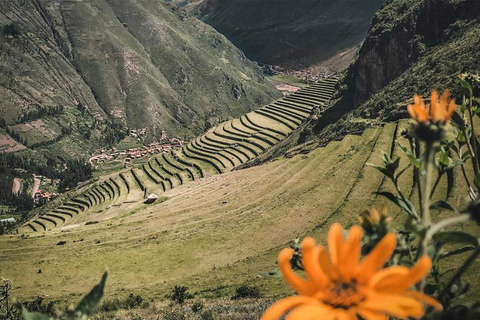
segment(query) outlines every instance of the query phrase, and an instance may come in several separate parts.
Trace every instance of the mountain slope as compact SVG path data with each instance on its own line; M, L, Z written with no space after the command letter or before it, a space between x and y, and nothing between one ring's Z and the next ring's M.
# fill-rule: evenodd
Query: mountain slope
M197 134L219 121L250 111L255 106L268 102L279 95L265 79L256 65L246 59L242 52L212 28L175 7L150 0L140 1L127 0L117 1L97 0L69 1L32 0L1 2L0 7L0 21L3 31L0 41L0 102L2 126L16 132L14 136L31 139L23 135L25 126L36 120L43 121L36 126L52 134L43 144L55 143L61 131L84 146L103 139L105 129L101 124L112 129L112 123L116 123L115 128L148 128L149 137L160 135L163 129L170 135ZM78 134L88 130L90 134ZM27 141L27 146L34 147Z
M361 131L371 123L380 120L394 120L407 117L405 104L412 99L414 94L428 95L434 87L440 90L449 89L460 99L456 77L463 72L480 72L480 53L478 49L480 42L480 2L467 0L408 0L395 0L387 2L376 14L370 31L360 51L357 59L346 72L344 78L339 84L339 92L322 118L311 122L301 136L300 142L313 137L325 142L350 132Z
M200 17L230 39L233 43L243 50L250 58L257 59L265 63L285 66L304 67L320 62L349 50L357 46L363 41L375 11L379 8L383 0L352 1L348 0L307 0L295 1L289 0L255 1L235 0L231 1L217 0L205 0L192 3L188 9L196 12Z

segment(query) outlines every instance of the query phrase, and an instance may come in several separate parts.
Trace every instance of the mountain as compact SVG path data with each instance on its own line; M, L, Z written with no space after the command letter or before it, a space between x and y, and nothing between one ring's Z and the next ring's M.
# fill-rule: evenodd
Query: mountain
M185 7L194 12L203 20L228 37L231 41L245 52L248 57L268 64L279 65L287 67L302 68L317 64L335 56L339 57L360 45L365 37L375 11L379 9L384 0L365 0L361 1L341 0L268 0L264 1L250 0L197 0L190 3ZM176 1L181 5L187 1Z
M27 1L0 1L0 25L3 31L0 37L0 111L3 137L8 134L31 149L46 148L60 149L66 154L75 147L81 153L96 145L115 140L127 127L131 129L146 128L149 138L160 136L164 129L168 135L196 135L217 122L246 112L277 97L279 92L262 76L261 70L223 36L207 25L175 6L152 0L107 0L63 1L37 0Z
M480 2L467 0L392 0L386 2L375 15L370 31L359 52L359 56L346 72L343 79L338 86L339 92L329 108L320 119L312 122L299 137L300 142L315 136L319 140L327 141L350 132L362 130L372 122L396 120L407 116L405 105L412 99L414 94L428 95L433 88L451 90L457 98L461 98L456 79L463 72L480 73Z

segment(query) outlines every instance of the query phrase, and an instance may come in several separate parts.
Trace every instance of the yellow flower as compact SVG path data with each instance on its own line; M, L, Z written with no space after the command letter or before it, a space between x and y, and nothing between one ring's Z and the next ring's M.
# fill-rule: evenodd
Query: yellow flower
M392 233L387 234L371 252L360 262L361 243L363 233L361 227L357 226L352 227L346 240L343 236L343 230L340 224L336 223L331 226L328 236L329 256L323 246L316 246L314 238L306 238L302 243L302 259L307 278L299 277L291 268L290 260L294 252L292 249L284 249L279 255L278 261L283 277L298 294L279 301L270 307L264 314L261 320L276 320L288 312L287 320L356 320L360 318L367 320L388 320L390 316L405 320L410 317L419 318L425 314L424 303L439 309L443 308L436 300L422 293L410 290L414 285L422 280L428 273L431 268L431 259L424 255L411 269L399 265L381 269L389 259L396 247L396 236Z
M418 95L414 95L414 104L408 106L408 111L410 115L413 119L419 123L448 123L454 111L456 106L455 99L451 99L449 102L450 92L447 90L444 91L439 100L438 99L438 92L434 89L431 94L431 99L430 104L425 105L423 98Z
M383 208L380 212L375 208L371 208L371 210L364 211L362 214L360 214L358 218L361 225L365 228L373 228L377 226L382 223L387 223L387 224L391 221L391 217L388 217L386 208Z

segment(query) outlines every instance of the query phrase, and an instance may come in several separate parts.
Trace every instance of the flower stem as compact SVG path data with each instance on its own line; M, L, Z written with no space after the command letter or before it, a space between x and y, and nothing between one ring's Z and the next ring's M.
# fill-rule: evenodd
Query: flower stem
M425 158L425 172L422 199L421 208L422 220L422 224L426 231L422 236L420 240L420 244L419 248L417 252L417 260L423 256L427 250L429 240L427 237L427 235L431 225L430 206L430 198L432 178L432 171L434 164L434 145L431 141L426 143ZM425 285L425 278L419 284L419 290L423 292Z
M445 219L431 226L426 233L424 241L428 244L435 234L445 228L451 225L457 224L469 221L470 219L470 215L468 214L463 214L459 215L456 215L456 216Z
M477 139L475 133L475 131L473 122L472 103L472 97L470 97L469 100L469 106L468 111L470 120L470 124L472 133L471 138L473 153L471 149L471 156L473 163L474 167L475 175L478 175L480 170L477 155ZM468 142L468 138L467 136L467 140Z
M434 145L430 142L426 142L425 161L425 171L426 173L424 179L423 191L422 200L422 220L424 227L428 228L431 223L430 208L430 198L432 179L432 170L434 166Z
M480 254L480 246L477 245L477 247L473 254L472 254L468 259L457 271L447 284L442 290L439 294L438 299L441 301L446 294L447 294L449 290L462 275L470 266L477 258ZM479 241L480 243L480 239L478 239Z

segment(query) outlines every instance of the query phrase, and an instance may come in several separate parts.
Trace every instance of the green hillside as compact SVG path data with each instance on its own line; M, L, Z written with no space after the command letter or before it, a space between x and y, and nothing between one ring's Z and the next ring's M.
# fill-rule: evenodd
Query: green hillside
M407 143L401 136L401 130L407 126L406 120L366 130L362 135L350 136L308 153L281 159L259 166L196 180L163 193L164 201L148 206L137 203L129 209L117 210L120 214L95 223L78 223L27 236L16 235L0 238L2 263L0 272L13 280L18 287L16 294L23 298L41 294L60 299L69 299L86 291L105 269L109 269L111 274L107 296L120 296L128 292L140 293L149 299L161 299L176 285L187 285L200 296L207 297L230 296L237 286L245 282L258 285L265 296L288 292L279 279L258 276L275 268L275 258L281 248L297 236L311 235L323 240L329 224L340 220L345 227L357 223L357 216L365 207L387 205L394 224L399 227L404 223L404 216L382 199L371 194L375 191L388 191L392 188L375 169L366 165L367 162L379 164L381 151L400 156L400 151L394 142ZM454 172L453 181L446 178L441 180L435 199L446 199L457 206L465 203L461 170ZM126 187L130 186L142 197L133 175L127 173L124 182L117 179L108 183L114 191L97 187L90 192L92 201L99 201L118 191L117 182L124 197ZM400 187L414 200L416 193L413 183L413 176L410 171L401 178ZM108 217L100 205L94 212L88 213L91 219ZM76 203L71 203L58 210L76 215ZM477 292L471 291L468 296L473 298ZM56 245L65 240L65 245Z
M1 56L0 61L0 125L21 145L43 152L88 154L92 149L118 140L125 128L146 128L149 139L159 137L164 129L170 136L196 135L213 125L252 110L253 106L269 102L280 95L266 80L257 66L246 59L243 53L212 28L175 7L152 1L114 1L98 0L57 2L47 0L31 1L14 1L1 4L0 26L3 31L0 37Z
M123 215L131 209L138 206L151 192L160 195L178 186L215 174L224 173L250 162L283 140L325 105L333 94L337 79L331 78L298 91L259 109L223 123L192 140L180 149L149 158L147 162L102 178L98 181L67 194L57 201L39 209L32 220L20 228L20 232L40 232L60 227L64 228L93 220L104 220Z
M247 1L241 0L228 1L214 0L203 0L201 1L191 1L187 8L227 37L250 57L264 63L296 68L305 68L344 53L360 45L366 35L375 12L383 4L383 0L350 1L346 0L300 0ZM182 5L187 1L172 1Z

